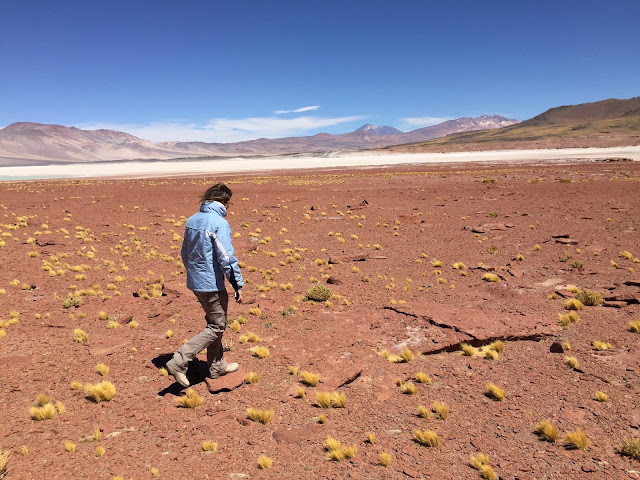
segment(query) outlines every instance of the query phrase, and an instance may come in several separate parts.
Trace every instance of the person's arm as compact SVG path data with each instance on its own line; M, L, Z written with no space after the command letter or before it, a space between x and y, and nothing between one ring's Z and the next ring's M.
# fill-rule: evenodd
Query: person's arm
M225 275L231 285L236 292L241 292L244 283L240 269L238 265L238 261L234 254L234 249L231 240L231 231L228 222L223 221L220 226L217 232L212 232L211 235L215 250L216 260L222 268ZM240 293L240 302L242 297Z

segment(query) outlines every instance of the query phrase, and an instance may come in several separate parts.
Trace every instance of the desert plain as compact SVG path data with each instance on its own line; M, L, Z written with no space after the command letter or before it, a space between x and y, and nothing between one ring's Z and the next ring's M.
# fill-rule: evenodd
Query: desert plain
M623 440L640 437L640 336L629 323L640 321L640 164L630 161L569 160L508 164L410 165L390 167L166 178L56 180L0 183L0 405L0 450L10 452L6 478L242 479L246 478L483 479L469 456L488 456L484 478L521 479L623 479L640 477L640 462L619 452ZM216 181L227 181L234 193L228 217L249 300L242 306L231 302L224 340L227 360L240 363L240 371L212 382L203 379L204 353L188 373L194 389L204 402L194 409L179 406L185 392L162 368L173 351L205 325L195 296L187 289L179 253L185 220L198 210L200 193ZM96 402L88 386L105 381L116 387L113 399ZM572 298L587 291L601 303L568 313ZM342 461L328 459L327 436L350 448ZM52 418L37 421L31 411L41 393L40 404L51 405ZM248 408L273 411L273 418L264 424L248 419ZM330 289L327 301L311 301L306 294L317 284ZM535 433L543 420L559 429L555 441ZM334 393L334 408L321 408L322 393ZM568 445L567 434L586 435L586 444ZM489 382L504 390L503 400L487 394ZM415 436L433 438L437 433L437 446L422 445ZM261 454L273 460L270 469L258 467ZM267 347L269 355L260 359L256 347ZM206 441L218 444L216 450L204 451ZM391 457L388 466L380 465L383 452Z

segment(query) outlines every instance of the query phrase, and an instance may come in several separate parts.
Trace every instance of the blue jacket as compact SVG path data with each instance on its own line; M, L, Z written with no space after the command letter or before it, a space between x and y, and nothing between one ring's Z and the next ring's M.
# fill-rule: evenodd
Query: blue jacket
M212 292L225 290L224 277L228 279L235 291L241 289L244 283L233 248L231 240L231 230L228 222L224 218L226 214L226 208L219 201L202 203L199 212L189 218L185 225L185 232L181 252L182 260L187 272L187 287L193 291L202 292Z

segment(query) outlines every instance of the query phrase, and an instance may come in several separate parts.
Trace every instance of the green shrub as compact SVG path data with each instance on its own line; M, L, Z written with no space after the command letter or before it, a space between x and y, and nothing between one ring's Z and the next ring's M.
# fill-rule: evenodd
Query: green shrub
M575 294L575 298L581 302L586 306L590 306L601 305L604 301L603 295L599 293L590 290L584 289Z
M306 298L308 300L319 302L323 302L328 300L332 294L329 288L321 285L316 285L307 291Z
M81 304L81 299L78 297L71 296L73 297L68 297L64 300L63 305L63 309L68 309L72 307L79 307Z

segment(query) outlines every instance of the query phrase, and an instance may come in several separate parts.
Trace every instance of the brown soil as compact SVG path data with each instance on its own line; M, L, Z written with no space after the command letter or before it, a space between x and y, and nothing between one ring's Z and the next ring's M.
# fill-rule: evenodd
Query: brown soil
M211 394L195 366L188 374L205 403L195 410L176 407L181 389L159 370L171 353L204 325L196 298L184 287L185 277L178 263L183 220L198 210L197 196L217 178L4 183L0 185L2 255L0 321L9 321L11 311L19 312L18 324L8 326L0 343L0 449L11 451L7 478L150 478L155 467L161 478L400 478L477 479L481 475L469 465L469 456L483 452L502 479L635 479L640 463L616 452L623 438L640 436L640 335L629 332L628 323L640 318L640 235L640 164L603 162L540 166L430 166L227 178L235 193L230 220L247 285L248 304L230 306L230 317L245 313L248 320L238 332L226 331L227 359L241 363L241 372L210 383ZM604 293L609 306L585 307L578 323L563 328L558 325L570 284ZM107 379L118 389L113 401L95 404L69 386L72 381L95 383ZM32 420L28 410L40 392L64 403L68 413L43 421ZM484 345L503 338L507 347L497 360L460 355L461 342ZM359 449L353 460L329 461L323 444L328 434ZM336 391L346 396L346 407L326 410L315 407L315 392ZM314 277L335 295L330 304L302 301ZM271 354L261 361L238 338L250 331L259 334ZM417 405L431 406L434 401L446 402L450 410L445 421L416 416ZM547 418L561 430L556 443L543 442L533 433L536 423ZM563 445L564 434L581 429L591 440L587 450L568 450ZM395 380L408 381L422 370L434 383L417 385L417 395L402 394ZM287 370L290 365L319 374L322 382L316 388L304 386ZM427 448L413 441L413 429L434 430L440 437L439 448ZM274 419L265 426L245 419L247 407L274 410ZM384 348L397 355L407 345L416 356L411 362L394 364L379 355ZM132 295L154 281L164 284L164 297L147 299ZM73 286L88 293L78 308L63 309L63 302ZM493 401L483 394L488 381L506 390L505 401ZM73 341L73 328L85 329L90 338L85 345ZM273 468L261 471L256 464L261 453L273 458ZM612 343L612 350L598 351L591 346L594 339ZM257 384L241 384L248 370L261 375ZM122 326L110 330L98 312L103 311ZM218 442L217 453L202 452L203 440ZM386 468L379 465L379 453L390 452L393 462ZM564 364L566 354L580 361L575 371ZM94 368L100 361L111 368L104 378ZM488 271L500 276L496 284L480 279ZM608 403L593 400L597 389L609 395ZM299 255L290 264L282 250L289 248ZM90 439L97 425L103 433L101 442ZM366 431L376 433L376 444L366 444ZM64 451L65 440L78 444L75 452ZM305 399L293 397L299 386L307 390ZM565 341L572 351L553 354ZM68 270L75 265L89 266L83 273ZM61 273L51 277L44 260ZM451 267L463 261L467 275ZM99 444L107 450L101 458L94 455ZM634 253L632 260L620 257L622 250ZM126 325L134 316L139 327Z

